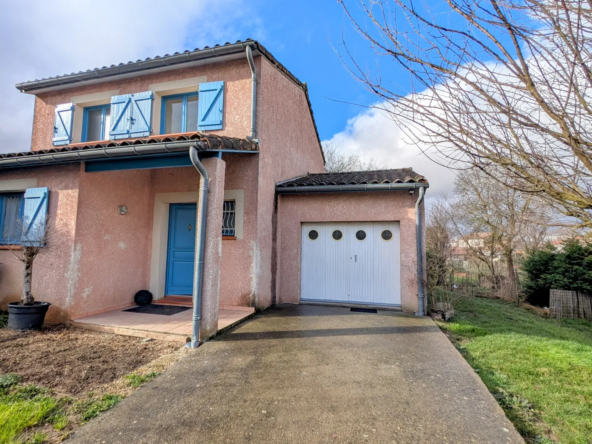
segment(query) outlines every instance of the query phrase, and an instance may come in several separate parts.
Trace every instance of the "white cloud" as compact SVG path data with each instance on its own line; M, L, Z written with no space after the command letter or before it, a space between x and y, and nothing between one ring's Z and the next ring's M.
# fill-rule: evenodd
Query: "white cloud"
M383 111L375 107L367 110L348 120L346 127L343 131L336 134L324 143L330 143L344 153L357 155L366 161L372 159L378 167L395 168L411 167L414 171L425 176L431 185L428 196L443 193L450 193L453 187L455 175L454 171L440 165L421 152L420 148L407 142L405 136L395 122Z
M24 151L29 150L34 100L32 96L20 93L13 87L16 83L170 53L251 37L259 39L263 37L259 19L250 11L245 0L108 0L94 1L72 0L36 1L24 0L17 2L2 1L2 25L0 31L2 69L0 75L0 152Z

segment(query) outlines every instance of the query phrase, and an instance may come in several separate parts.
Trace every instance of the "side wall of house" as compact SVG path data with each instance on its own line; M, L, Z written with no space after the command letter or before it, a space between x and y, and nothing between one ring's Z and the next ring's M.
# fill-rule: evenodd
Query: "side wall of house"
M49 222L49 239L46 247L34 261L33 271L32 292L36 300L49 302L52 304L46 319L51 322L63 322L69 318L68 312L74 300L74 284L78 271L78 260L74 246L76 226L76 220L79 197L79 183L80 169L79 165L69 165L11 171L3 171L0 177L0 181L20 179L35 179L37 187L50 187L48 212ZM5 309L8 302L18 301L21 295L23 286L23 265L15 257L12 251L0 249L0 308Z
M298 195L283 195L279 197L278 210L278 302L298 303L300 299L301 239L301 224L308 222L361 222L396 221L400 222L401 285L401 298L403 311L414 312L418 310L417 289L417 268L415 212L414 208L417 196L402 192L376 192L372 193L337 193Z
M318 173L323 171L324 165L320 146L304 91L291 80L266 60L260 57L258 68L260 73L259 103L257 121L258 134L261 144L258 197L257 242L252 246L253 267L258 271L256 285L257 291L256 306L260 308L268 306L272 303L276 285L275 278L278 274L275 268L274 245L276 236L274 232L275 218L274 200L276 183L285 180L309 173Z

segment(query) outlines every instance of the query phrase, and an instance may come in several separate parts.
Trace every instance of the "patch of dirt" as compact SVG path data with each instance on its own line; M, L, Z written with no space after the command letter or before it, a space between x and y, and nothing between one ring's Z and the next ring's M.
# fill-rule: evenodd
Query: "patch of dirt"
M141 338L137 338L67 327L62 325L48 328L40 332L17 332L6 329L0 329L0 374L17 373L23 377L23 382L50 388L57 394L66 395L75 395L97 389L116 380L157 359L169 354L177 355L181 345L177 343L157 340L146 342ZM176 355L173 361L181 358Z

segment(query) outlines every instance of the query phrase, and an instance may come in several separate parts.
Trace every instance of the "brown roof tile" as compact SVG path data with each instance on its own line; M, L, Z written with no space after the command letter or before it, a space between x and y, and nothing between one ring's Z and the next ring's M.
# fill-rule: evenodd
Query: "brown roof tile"
M197 140L207 143L207 149L216 150L256 151L259 149L257 144L251 140L238 138L200 133L202 132L190 132L177 134L159 135L134 139L109 140L105 141L77 143L45 150L0 154L0 159L5 158L31 156L41 154L46 154L70 151L75 151L99 149L111 147L125 146L144 145L167 142L173 142L191 140Z
M337 173L329 173L311 174L279 183L276 187L283 188L309 186L353 185L368 184L410 183L428 183L424 176L420 175L409 168L396 169Z

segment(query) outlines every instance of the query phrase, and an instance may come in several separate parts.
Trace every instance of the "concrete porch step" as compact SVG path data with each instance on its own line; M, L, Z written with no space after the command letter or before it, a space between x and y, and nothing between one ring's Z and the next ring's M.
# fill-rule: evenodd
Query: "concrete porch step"
M186 334L166 332L159 332L121 327L100 325L71 321L70 325L74 327L94 331L98 331L102 332L135 337L156 339L182 343L186 343L189 336Z
M184 296L164 296L166 297L153 301L153 304L178 306L193 307L192 298Z

